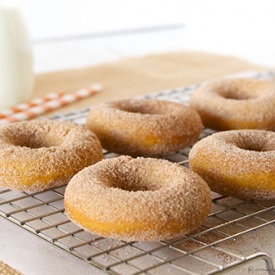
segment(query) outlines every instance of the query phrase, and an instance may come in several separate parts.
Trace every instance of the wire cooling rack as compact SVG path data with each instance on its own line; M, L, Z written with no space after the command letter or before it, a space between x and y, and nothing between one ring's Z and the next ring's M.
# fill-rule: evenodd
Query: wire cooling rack
M111 274L211 274L222 272L227 272L239 274L275 274L273 262L275 255L275 201L264 202L252 201L246 201L235 198L222 196L216 193L212 193L212 211L204 223L193 232L180 238L167 241L151 242L130 242L118 241L101 237L87 232L80 228L69 220L66 215L63 203L63 196L66 185L45 191L33 193L22 193L0 188L0 215L26 229L45 240L50 242L92 265ZM194 85L186 87L146 96L148 98L166 99L182 103L187 103L190 95L198 85ZM79 124L84 124L89 109L56 116L52 119L69 120ZM174 154L166 156L167 160L188 166L188 154L191 148L186 148ZM267 78L274 77L273 73L256 74L254 77ZM205 128L200 138L211 135L214 131ZM118 155L104 151L105 158L118 156Z

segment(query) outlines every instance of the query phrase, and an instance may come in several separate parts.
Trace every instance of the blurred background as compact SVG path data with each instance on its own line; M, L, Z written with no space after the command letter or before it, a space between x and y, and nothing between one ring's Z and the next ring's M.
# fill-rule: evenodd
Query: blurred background
M186 50L203 51L220 54L235 56L260 65L275 66L275 39L273 29L275 25L275 0L154 0L103 0L99 1L91 0L57 0L38 1L32 0L21 0L20 5L28 27L33 45L35 61L35 72L42 72L114 61L124 57L144 55L163 52Z

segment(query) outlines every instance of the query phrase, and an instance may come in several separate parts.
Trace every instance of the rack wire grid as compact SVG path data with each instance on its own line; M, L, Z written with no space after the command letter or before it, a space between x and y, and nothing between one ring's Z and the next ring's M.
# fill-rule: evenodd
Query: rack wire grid
M108 273L113 274L210 274L225 272L240 274L275 274L273 259L275 255L275 236L274 232L275 212L275 201L262 202L256 201L247 201L235 198L222 196L216 193L212 193L212 210L207 219L193 232L181 238L166 241L150 242L125 242L104 238L85 231L73 223L67 218L63 203L64 185L47 191L31 193L23 193L0 188L0 215L27 230L91 264ZM186 87L146 96L146 98L166 99L187 104L190 94L197 88L197 84ZM69 120L79 124L84 124L89 109L76 111L63 115L57 115L52 119ZM191 148L186 148L172 155L164 156L168 160L188 167L188 154ZM258 74L254 74L253 77L264 78L274 78L273 72ZM208 129L204 129L200 139L215 132ZM104 151L105 158L118 156L115 154Z

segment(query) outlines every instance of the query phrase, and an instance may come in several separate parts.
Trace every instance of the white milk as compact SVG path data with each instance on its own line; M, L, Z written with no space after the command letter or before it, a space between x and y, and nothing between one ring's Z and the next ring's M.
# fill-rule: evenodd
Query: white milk
M15 4L11 4L12 1L6 1L0 0L0 109L6 108L22 102L26 100L30 97L32 91L34 78L33 75L32 56L31 45L22 17L18 8Z

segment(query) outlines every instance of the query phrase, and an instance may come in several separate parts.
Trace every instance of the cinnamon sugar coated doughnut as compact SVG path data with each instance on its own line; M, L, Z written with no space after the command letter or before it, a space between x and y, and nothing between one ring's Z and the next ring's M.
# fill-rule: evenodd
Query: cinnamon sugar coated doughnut
M191 169L199 174L208 184L212 190L224 195L247 199L266 200L275 199L275 133L270 131L260 130L231 130L217 133L203 139L194 145L189 154L189 161Z
M14 190L25 191L40 191L63 184L76 173L85 167L97 162L103 158L102 149L97 137L92 132L85 130L83 126L76 125L70 122L55 121L47 120L34 120L8 124L0 128L0 185Z
M165 160L139 157L135 159L128 156L121 156L117 158L106 159L84 169L72 178L66 189L64 197L65 208L68 216L71 220L90 232L106 237L128 241L162 240L176 237L191 231L200 225L207 216L210 210L211 202L210 190L206 183L196 174L189 169Z
M174 152L196 142L202 129L202 124L199 115L192 109L181 104L167 101L139 99L134 99L130 100L124 100L107 103L97 106L89 112L86 127L95 132L104 148L112 152L128 155L138 156L162 155Z
M244 78L242 79L226 79L213 81L201 86L191 97L190 104L199 114L205 127L213 128L217 130L252 129L275 130L275 82L265 80L249 79Z

